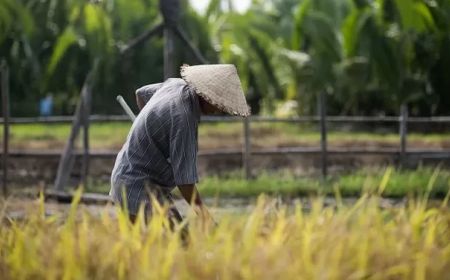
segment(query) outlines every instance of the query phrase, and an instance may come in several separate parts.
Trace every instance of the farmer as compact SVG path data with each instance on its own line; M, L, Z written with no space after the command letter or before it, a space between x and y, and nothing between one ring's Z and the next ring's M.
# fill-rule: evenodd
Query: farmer
M169 217L181 221L181 216L173 205L170 192L177 186L183 198L193 207L195 212L203 218L207 219L211 218L197 190L198 176L197 172L198 126L201 114L210 115L220 113L227 113L231 115L248 116L249 112L238 75L234 65L219 64L215 65L182 66L181 71L182 78L171 78L162 83L144 86L136 91L136 99L140 112L133 124L125 143L117 156L111 177L111 187L110 194L115 202L126 205L132 221L135 220L139 207L143 205L147 220L151 214L152 209L150 193L162 204L167 202L170 206Z

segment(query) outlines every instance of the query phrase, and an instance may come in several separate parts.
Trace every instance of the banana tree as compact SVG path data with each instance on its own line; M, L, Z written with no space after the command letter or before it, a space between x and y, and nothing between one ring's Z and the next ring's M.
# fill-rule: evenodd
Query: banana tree
M224 63L232 63L237 66L244 88L247 92L247 98L254 114L259 114L262 108L272 111L274 107L275 100L282 98L284 94L283 88L275 71L276 67L274 58L280 42L277 27L273 20L277 20L272 13L273 9L266 9L261 1L254 1L249 10L242 14L232 10L232 5L228 5L222 6L221 1L213 0L209 4L206 14L211 30L212 38L212 43L219 54L220 61Z
M426 46L422 43L435 40L435 22L425 1L405 0L388 0L366 1L359 0L354 2L350 13L343 27L343 35L346 58L351 59L358 57L367 58L367 65L359 65L359 70L364 69L367 75L357 75L348 81L353 83L357 80L359 85L366 83L376 90L384 102L380 107L384 107L387 111L396 112L401 104L423 97L428 79L427 74L430 66L434 64L436 57L428 57L426 63L420 63L420 58L419 48ZM370 88L353 87L354 94L367 92ZM350 64L346 68L358 67Z
M1 28L0 43L1 53L6 55L12 71L11 90L15 93L12 97L12 112L22 114L35 114L37 110L37 103L38 99L49 92L56 93L55 99L59 102L68 103L67 100L72 96L79 93L80 86L87 72L84 62L100 55L104 56L110 53L111 31L109 19L98 3L76 0L61 1L51 0L5 0L0 2L0 30Z
M349 6L348 1L319 0L313 1L309 0L305 0L298 6L295 18L295 28L293 32L292 49L288 50L284 49L280 50L280 56L286 59L291 67L292 71L292 81L291 88L297 92L298 96L299 107L300 113L312 113L316 111L316 95L323 93L332 95L337 93L335 69L342 59L343 55L343 47L339 28L344 20Z
M450 106L450 97L449 93L450 85L450 80L448 77L450 71L450 0L439 0L427 2L427 6L434 20L436 28L435 35L437 39L433 40L421 40L421 46L418 52L418 56L422 58L420 63L429 67L430 63L429 58L431 57L434 63L428 68L429 84L427 88L431 89L432 94L428 94L423 98L428 102L424 102L421 104L426 104L432 110L427 110L427 114L448 114Z
M22 88L32 89L37 89L41 66L38 59L36 51L29 38L37 32L36 23L28 7L22 3L15 0L5 0L0 2L0 59L6 60L12 73L10 81L10 90L14 93L11 97L11 111L14 112L18 109L25 111L33 111L34 108L30 108L28 100L32 100L29 94L25 94L26 91L21 91ZM22 105L17 102L18 98L24 101Z
M108 70L108 64L113 60L114 50L114 44L111 19L105 10L105 6L109 3L91 2L79 0L72 0L70 1L58 1L58 9L62 12L66 14L66 22L60 25L60 30L56 39L50 56L47 62L42 87L42 91L46 92L51 91L55 92L62 102L70 100L67 104L73 106L76 102L79 95L80 86L83 82L91 68L94 60L99 59L100 61L99 72L96 76L101 80L105 80L105 76L109 75ZM102 94L103 90L97 90L93 97L94 103L97 103L100 98L106 100ZM104 83L100 83L97 89L101 88Z

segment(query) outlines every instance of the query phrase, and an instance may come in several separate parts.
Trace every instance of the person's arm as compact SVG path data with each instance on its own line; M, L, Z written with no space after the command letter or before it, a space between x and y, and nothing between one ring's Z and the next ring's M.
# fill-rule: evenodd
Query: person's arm
M205 207L198 191L195 184L189 184L187 185L182 185L178 186L178 188L181 194L186 201L188 203L191 205L196 213L203 218L210 219L211 219L211 214L210 216L209 212L206 207Z

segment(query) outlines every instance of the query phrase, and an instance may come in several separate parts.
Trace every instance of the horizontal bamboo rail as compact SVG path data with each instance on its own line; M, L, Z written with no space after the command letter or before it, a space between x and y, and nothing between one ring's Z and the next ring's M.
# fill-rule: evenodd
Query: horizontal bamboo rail
M373 116L326 116L327 122L344 123L398 123L402 120L400 116L385 116L381 117ZM9 119L10 124L38 124L71 123L73 120L73 116L53 116L51 117L34 117L12 118ZM287 118L280 118L255 116L253 117L248 117L250 122L284 123L318 122L320 121L320 116L307 116ZM91 115L89 119L91 123L96 122L100 123L105 122L130 122L129 117L125 115ZM410 123L450 123L450 116L441 116L437 117L408 117L407 122ZM206 117L202 116L201 120L206 123L225 122L242 122L242 118L236 117L228 117L210 116ZM4 122L3 118L0 118L0 125Z

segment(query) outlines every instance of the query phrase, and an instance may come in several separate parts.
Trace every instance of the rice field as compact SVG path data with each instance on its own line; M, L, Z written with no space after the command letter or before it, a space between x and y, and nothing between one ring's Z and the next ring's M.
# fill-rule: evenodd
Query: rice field
M78 205L81 190L76 193L75 199L67 213L48 214L43 198L29 205L26 216L21 219L11 219L5 210L7 202L2 203L0 235L0 274L3 279L342 279L450 279L450 211L448 205L450 192L437 204L429 205L428 197L438 174L433 175L426 187L427 193L410 199L402 206L389 209L379 207L380 198L390 180L389 170L384 175L377 188L365 193L352 205L343 204L339 188L334 188L337 204L333 206L325 206L323 196L310 197L310 208L306 211L301 201L289 207L263 195L259 197L249 213L215 215L216 224L208 223L188 213L188 237L182 241L180 234L186 224L180 224L172 231L165 216L166 208L155 205L153 218L146 225L141 211L136 224L129 223L126 213L118 209L113 216L110 211L91 212L82 205Z

